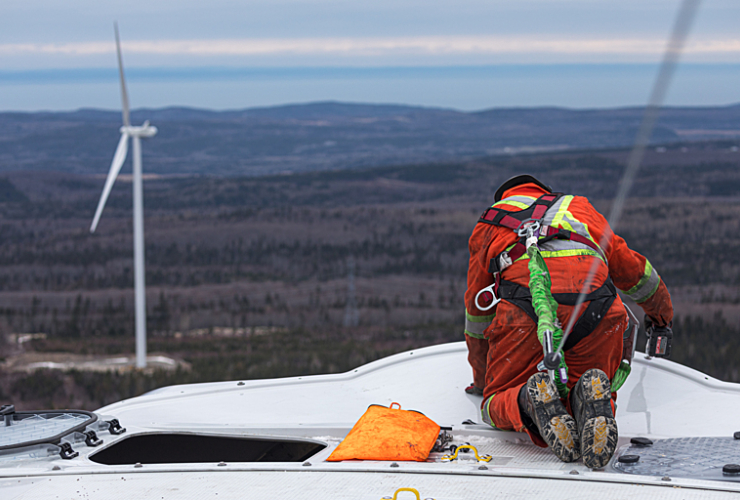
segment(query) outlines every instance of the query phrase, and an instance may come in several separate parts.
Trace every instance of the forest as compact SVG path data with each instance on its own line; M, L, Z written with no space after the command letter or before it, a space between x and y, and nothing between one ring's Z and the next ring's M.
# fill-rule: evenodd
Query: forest
M25 171L0 175L0 341L0 399L20 407L95 407L171 384L340 372L399 351L463 339L463 297L468 256L467 239L481 212L491 203L494 189L515 173L530 172L564 192L586 196L603 212L609 209L628 151L616 149L562 152L255 177L153 176L145 181L147 314L148 351L182 360L177 370L101 372L15 369L20 358L64 353L86 357L133 353L133 298L131 182L118 180L95 235L88 230L104 179L72 173ZM674 359L724 380L739 381L740 259L740 155L733 141L680 143L650 151L617 231L633 249L646 254L670 288L676 310ZM355 303L358 326L344 326L348 302ZM25 334L43 334L21 344L16 339ZM356 292L350 299L350 280Z

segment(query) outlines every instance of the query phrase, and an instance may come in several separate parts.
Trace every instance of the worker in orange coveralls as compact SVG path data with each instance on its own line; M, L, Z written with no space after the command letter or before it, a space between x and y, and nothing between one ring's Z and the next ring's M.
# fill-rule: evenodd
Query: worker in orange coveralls
M496 191L493 206L485 211L473 231L469 241L470 258L465 298L466 312L466 341L475 382L465 391L483 394L482 419L496 428L527 432L536 445L549 447L566 463L583 457L584 465L593 468L605 467L615 451L618 436L610 383L623 359L623 336L628 327L628 315L615 287L642 307L659 340L653 355L667 357L670 353L673 308L667 288L646 258L629 249L622 238L612 234L607 221L584 197L558 194L530 175L520 175L509 180ZM600 262L577 321L563 349L568 371L569 396L562 400L546 371L539 372L537 366L543 359L543 349L537 337L536 320L528 288L529 280L528 258L522 240L515 230L524 220L540 222L538 245L551 275L553 296L558 303L557 318L564 329L595 258ZM613 235L604 249L598 246L606 232ZM480 291L496 283L495 294Z

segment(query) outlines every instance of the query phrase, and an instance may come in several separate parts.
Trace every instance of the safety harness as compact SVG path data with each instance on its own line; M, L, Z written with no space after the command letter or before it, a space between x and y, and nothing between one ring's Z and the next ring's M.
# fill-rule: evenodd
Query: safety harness
M494 292L496 296L521 308L537 324L538 318L532 304L532 298L529 288L500 278L503 271L527 253L526 246L526 237L521 230L525 225L539 223L539 232L538 247L554 239L568 240L582 244L594 250L605 259L602 249L589 238L572 231L542 224L546 213L564 195L560 193L551 193L539 197L527 208L520 211L509 211L493 206L487 209L481 216L478 222L508 228L516 232L520 237L519 241L512 247L502 252L490 260L488 271L495 279ZM610 277L608 277L602 286L588 294L585 299L589 304L574 326L564 346L564 350L572 349L580 340L592 333L609 310L617 295L616 289ZM574 306L577 300L579 293L558 293L551 296L560 304Z

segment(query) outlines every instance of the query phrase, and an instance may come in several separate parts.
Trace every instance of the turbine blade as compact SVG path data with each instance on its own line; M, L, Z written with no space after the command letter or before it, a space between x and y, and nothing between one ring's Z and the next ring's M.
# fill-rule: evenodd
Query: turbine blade
M117 21L114 25L118 63L122 101L122 110L123 126L130 126L129 104L127 91L124 72L122 58L118 28Z
M128 149L128 140L129 136L127 133L123 133L116 149L108 175L104 187L90 230L91 233L95 231L105 205L114 183L119 173L126 158Z

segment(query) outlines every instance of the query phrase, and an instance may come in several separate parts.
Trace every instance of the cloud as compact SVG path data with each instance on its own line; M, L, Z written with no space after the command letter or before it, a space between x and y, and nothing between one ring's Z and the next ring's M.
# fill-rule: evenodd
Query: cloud
M329 55L371 58L405 54L432 56L455 55L506 55L547 54L572 56L585 55L660 56L665 49L665 40L642 38L567 38L524 36L419 36L415 37L355 38L283 38L192 40L145 40L122 42L125 54L139 54L173 56L253 56L286 55L323 56ZM23 55L53 55L90 56L113 53L115 49L113 42L80 42L41 44L28 43L10 44L0 44L0 55L12 56ZM734 39L705 39L693 40L688 43L684 52L688 55L740 56L740 38Z

